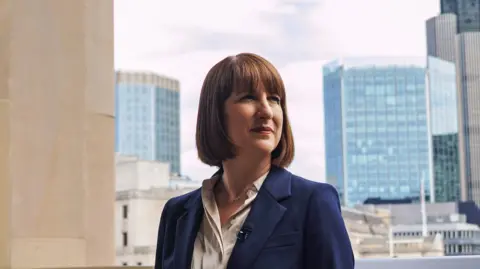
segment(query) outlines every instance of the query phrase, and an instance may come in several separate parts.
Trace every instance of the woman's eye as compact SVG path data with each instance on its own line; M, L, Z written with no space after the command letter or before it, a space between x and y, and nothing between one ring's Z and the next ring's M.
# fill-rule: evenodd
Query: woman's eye
M244 100L253 100L256 98L252 95L247 95L241 98Z
M280 99L278 96L273 96L268 99L272 100L274 102L279 104L281 100Z

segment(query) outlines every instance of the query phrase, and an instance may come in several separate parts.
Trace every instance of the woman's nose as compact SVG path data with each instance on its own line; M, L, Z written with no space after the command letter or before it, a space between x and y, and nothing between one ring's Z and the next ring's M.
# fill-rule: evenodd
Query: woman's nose
M266 99L260 102L258 114L261 118L270 119L273 117L273 111L270 102Z

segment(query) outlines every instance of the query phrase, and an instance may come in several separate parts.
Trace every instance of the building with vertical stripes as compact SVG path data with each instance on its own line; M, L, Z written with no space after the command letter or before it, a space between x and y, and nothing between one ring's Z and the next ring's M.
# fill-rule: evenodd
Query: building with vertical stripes
M462 199L475 201L477 205L480 204L480 31L476 32L466 32L458 34L456 38L456 43L457 59L456 63L457 73L457 83L458 110L459 118L459 141L461 184Z
M457 17L457 33L470 32L476 32L480 31L480 0L440 0L441 14L455 14Z
M467 201L471 200L480 205L480 158L480 58L480 0L441 0L441 14L426 21L427 43L427 49L428 55L454 62L456 66L457 102L457 113L450 116L457 119L458 125L458 152L460 179L461 200Z
M455 62L455 57L456 53L455 46L455 39L457 32L457 18L455 14L441 14L427 20L426 24L427 44L427 55L435 57L451 62Z

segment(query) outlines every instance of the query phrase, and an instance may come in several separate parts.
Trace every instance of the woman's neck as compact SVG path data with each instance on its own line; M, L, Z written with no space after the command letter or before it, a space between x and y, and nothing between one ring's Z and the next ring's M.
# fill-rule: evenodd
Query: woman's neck
M238 156L234 159L228 160L223 162L223 182L225 189L228 194L229 198L237 197L243 193L247 187L248 188L255 181L270 170L271 165L271 161L270 157L259 160L254 160L248 157L244 158Z

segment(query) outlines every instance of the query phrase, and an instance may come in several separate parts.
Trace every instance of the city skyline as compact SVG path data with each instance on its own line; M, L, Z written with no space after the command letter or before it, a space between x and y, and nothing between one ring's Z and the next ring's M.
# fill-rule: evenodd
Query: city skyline
M115 98L115 84L119 79L112 70L147 71L161 76L153 76L154 87L125 87L128 94L124 104L137 98L154 102L158 99L170 104L150 114L147 107L130 104L122 108L136 110L126 127L129 133L147 140L163 132L142 129L143 117L162 117L179 133L180 127L168 120L180 121L175 112L182 101L182 139L178 134L173 138L182 142L185 164L182 173L200 179L214 171L196 160L196 149L192 148L198 87L209 67L226 54L246 50L265 55L277 65L285 80L289 93L290 114L298 150L292 171L309 179L323 180L323 128L323 91L322 66L335 59L356 58L384 59L389 56L404 62L418 57L420 64L436 68L424 78L434 81L427 90L439 87L438 98L427 99L439 107L430 128L444 151L439 154L440 162L449 163L455 147L455 126L462 128L462 118L451 120L453 72L452 63L431 62L425 53L425 20L430 16L430 9L423 10L411 0L347 0L323 0L317 4L310 0L243 2L228 3L218 0L192 1L124 0L124 14L114 13L114 1L38 1L33 9L30 1L7 0L1 9L0 17L5 22L0 52L4 59L0 78L0 147L0 193L0 264L2 268L113 268L153 268L162 249L163 241L176 242L189 230L196 234L193 222L200 224L200 218L189 218L187 225L181 226L186 215L175 214L175 202L183 211L182 198L172 199L201 186L201 182L173 174L166 163L115 154L115 122L120 101ZM480 208L472 201L424 203L423 196L420 203L414 199L370 199L366 204L347 207L332 203L345 224L357 269L386 268L477 268L480 263ZM328 185L311 182L304 186L293 184L290 192L272 196L277 186L261 189L257 201L265 201L280 214L296 217L295 200L312 203L308 198L317 198L314 191L298 197L300 191ZM457 89L459 96L470 90L463 87L478 78L478 46L462 46L455 53L473 55L463 71L461 63L455 67L465 74ZM375 96L375 107L388 110L375 116L389 118L388 109L399 111L379 95L392 89L387 83L377 83L386 87L378 91L369 85L368 92ZM323 225L311 225L286 234L301 239L313 233L325 237ZM359 106L365 113L352 116L366 129L371 126L366 122L368 106ZM197 196L199 207L189 207L190 216L202 216L201 197ZM413 83L403 83L405 91L422 90L417 84L418 72ZM271 214L265 214L255 224L279 220ZM152 155L156 147L148 148L141 144L142 154ZM166 258L163 264L178 267L177 259ZM423 102L422 97L404 98L405 103ZM255 202L251 211L256 215L263 209ZM272 246L277 236L273 233L264 247ZM283 229L293 222L286 219L276 227ZM307 212L304 219L324 223ZM462 35L457 43L468 41L469 35ZM443 173L449 178L450 168L445 164ZM264 267L259 259L250 267ZM324 227L337 227L341 221L337 213L336 224ZM479 97L466 95L465 99L478 101ZM167 218L168 225L158 225L161 219ZM114 26L114 17L124 22ZM114 60L114 50L123 56ZM115 0L115 6L119 9L122 0ZM407 26L399 19L408 16ZM163 247L164 257L172 253ZM137 21L127 14L140 15ZM335 246L337 235L330 233ZM472 39L473 43L480 44L480 39ZM114 38L120 43L114 48ZM178 39L167 37L173 33ZM399 130L409 132L409 127Z
M260 4L253 1L243 1L232 5L212 0L202 1L202 13L195 13L197 3L189 3L191 12L184 9L185 1L165 2L146 0L132 2L119 0L115 4L115 69L147 70L178 78L182 85L181 97L182 173L196 180L201 180L210 176L216 169L203 164L198 160L195 145L195 124L199 92L204 76L211 66L226 56L245 51L258 53L266 57L276 65L285 81L288 97L288 107L297 148L295 160L289 170L313 180L324 181L323 106L321 68L324 63L333 59L350 55L361 56L424 56L426 52L424 23L427 19L438 14L440 10L438 0L416 1L411 0L397 1L372 0L360 3L343 0L313 1L265 1ZM367 5L376 7L357 13ZM305 115L311 115L310 121L303 120ZM409 16L403 19L403 14L408 12ZM344 8L347 3L349 8Z

